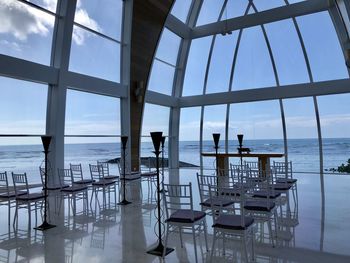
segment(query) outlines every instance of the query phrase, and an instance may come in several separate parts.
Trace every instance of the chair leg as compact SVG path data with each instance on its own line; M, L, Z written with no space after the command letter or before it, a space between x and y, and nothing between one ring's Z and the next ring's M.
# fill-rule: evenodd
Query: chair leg
M168 247L167 246L169 233L169 227L170 227L168 223L167 225L166 236L165 237L164 248ZM163 252L162 257L164 258L166 253L166 249L164 249Z
M222 233L223 239L223 255L227 254L226 253L226 241L225 243L226 239L225 233Z
M252 261L255 261L255 254L254 241L254 237L255 239L253 228L251 230L251 243L252 249L251 247L252 251Z
M194 245L195 257L195 261L196 263L198 262L197 253L196 238L195 233L195 229L193 225L192 227L193 241Z
M204 235L205 239L206 251L209 252L208 244L207 231L207 225L206 220L203 221L204 225Z
M272 246L275 247L274 236L272 229L271 218L268 218L268 222L267 220L268 225L270 238L271 238Z
M212 262L213 256L214 251L215 247L217 232L214 228L213 239L212 248L210 256L210 262Z
M182 232L182 228L183 227L179 226L179 232L180 240L181 248L183 248L183 243Z
M246 232L244 232L243 237L243 243L244 243L243 245L245 261L248 262L249 262L248 254L247 249L247 241Z

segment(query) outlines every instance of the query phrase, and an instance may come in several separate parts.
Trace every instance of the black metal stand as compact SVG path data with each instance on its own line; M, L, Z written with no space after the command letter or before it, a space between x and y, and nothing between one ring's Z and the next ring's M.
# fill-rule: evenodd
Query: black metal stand
M219 176L218 158L218 154L219 144L220 134L218 133L213 133L214 147L215 151L216 163L216 175Z
M160 193L163 193L165 191L163 187L164 177L164 145L166 137L164 136L162 136L161 146L162 150L161 152L162 154L162 177L161 182L162 190L161 188Z
M44 222L39 226L34 228L34 229L42 231L56 227L56 225L50 224L47 221L47 199L48 195L47 190L48 174L47 172L49 147L51 140L52 137L50 136L41 136L42 141L44 149L45 159L45 177L44 196Z
M240 156L240 162L241 168L242 170L243 164L242 150L243 142L243 134L238 134L237 136L239 143L239 149L238 149Z
M162 232L161 225L162 227L161 218L161 201L160 197L161 191L160 187L159 168L159 154L162 152L159 150L162 137L162 132L152 132L151 135L155 150L154 153L156 156L156 160L157 182L157 211L158 219L157 217L158 231L158 245L154 248L146 252L149 254L160 256L167 255L173 251L175 250L164 246L162 242Z
M126 149L126 145L128 138L127 136L122 136L121 138L122 142L123 156L123 200L117 204L120 205L126 205L131 204L131 202L126 200L126 189L125 185L126 181L126 153L125 155Z

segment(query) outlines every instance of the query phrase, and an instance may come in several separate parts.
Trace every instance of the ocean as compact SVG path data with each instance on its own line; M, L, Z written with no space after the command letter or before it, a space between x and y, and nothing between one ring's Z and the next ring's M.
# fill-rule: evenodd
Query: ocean
M44 157L42 145L14 145L10 146L0 146L0 171L27 172L28 176L30 182L39 182L40 180L38 167L42 164ZM109 160L120 156L120 143L90 143L88 144L65 144L65 166L69 168L69 163L82 163L84 171L84 176L89 176L88 163L94 163L98 160ZM293 163L293 172L304 172L319 173L320 169L318 139L290 139L288 142L288 157ZM335 139L323 139L323 153L324 169L326 173L329 168L336 168L343 163L345 164L350 157L350 138L337 138ZM248 140L244 141L244 147L249 147L252 152L284 152L284 147L283 140L280 139L270 140ZM199 142L193 141L181 141L179 146L180 152L180 161L186 162L197 165L200 165L200 155ZM142 142L141 156L154 156L153 152L153 146L151 142ZM215 159L204 157L203 164L206 169L214 169ZM212 141L203 141L203 152L209 152L214 151ZM237 141L229 141L229 152L237 152ZM112 165L112 172L117 174L117 169L116 165ZM232 158L229 162L238 163L238 158ZM224 152L224 148L221 144L219 152ZM283 161L285 158L276 158L275 161ZM165 148L165 156L167 156L167 148Z

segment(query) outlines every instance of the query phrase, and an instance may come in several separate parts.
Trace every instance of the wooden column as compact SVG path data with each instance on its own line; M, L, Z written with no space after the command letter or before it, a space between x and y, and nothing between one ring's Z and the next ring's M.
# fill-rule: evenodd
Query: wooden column
M131 169L139 168L141 135L141 130L145 93L150 73L152 63L159 39L167 17L171 9L174 0L134 0L133 7L132 29L131 42L131 60L130 83L130 133L131 141Z

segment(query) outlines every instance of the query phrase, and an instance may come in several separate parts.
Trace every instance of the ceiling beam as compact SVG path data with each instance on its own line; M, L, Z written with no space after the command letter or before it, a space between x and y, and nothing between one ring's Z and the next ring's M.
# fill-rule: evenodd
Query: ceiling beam
M179 107L192 107L210 105L226 104L235 103L258 101L294 98L315 96L330 95L335 94L350 93L350 79L343 79L341 80L336 80L320 82L289 85L277 87L273 87L254 89L226 92L203 95L183 97L179 99Z
M286 19L293 17L301 16L323 11L328 10L332 5L329 0L309 0L305 1L260 12L256 13L225 20L196 27L192 30L191 37L192 39L218 34L224 32L233 31L258 25L270 23Z

